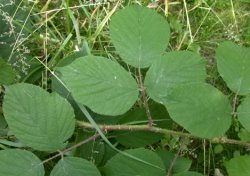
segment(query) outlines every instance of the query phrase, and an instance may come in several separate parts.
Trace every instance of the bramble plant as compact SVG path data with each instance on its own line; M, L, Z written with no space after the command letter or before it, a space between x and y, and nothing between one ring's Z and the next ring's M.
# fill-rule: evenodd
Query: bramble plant
M180 176L198 176L203 174L190 170L191 160L171 153L156 147L152 150L145 148L167 138L171 135L179 142L181 151L185 146L185 140L193 138L208 140L215 143L227 143L246 146L250 146L248 142L242 140L227 139L226 134L232 124L232 120L239 121L246 131L250 131L250 66L250 49L238 46L230 41L222 42L216 50L216 58L218 71L228 87L235 95L232 100L220 90L205 82L207 77L204 59L196 53L189 51L172 51L166 52L170 36L170 28L168 22L161 16L150 9L136 5L132 5L124 8L111 17L110 32L111 41L122 60L114 60L99 56L92 55L88 52L80 51L63 59L55 66L53 71L48 68L52 76L52 91L49 92L36 85L25 83L12 84L13 74L10 67L4 60L0 59L0 84L4 85L5 91L3 103L3 114L9 129L8 135L13 135L17 138L17 142L5 141L1 142L14 148L0 150L0 176L45 176L44 166L54 159L61 157L54 166L49 176L86 176L129 176L133 175L152 176L163 176L167 175ZM224 164L229 175L234 176L250 175L250 157L247 155L235 157ZM186 132L170 130L174 124L183 127ZM42 161L38 158L45 154L48 158ZM240 104L236 101L240 98L242 100ZM10 74L10 82L6 77ZM94 144L95 139L99 145ZM6 72L11 73L3 76ZM116 147L120 145L125 147Z

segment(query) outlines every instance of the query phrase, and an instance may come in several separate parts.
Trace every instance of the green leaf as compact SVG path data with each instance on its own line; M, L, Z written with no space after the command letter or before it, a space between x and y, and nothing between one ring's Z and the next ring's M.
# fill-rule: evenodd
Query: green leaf
M103 139L96 139L87 143L76 148L74 152L74 156L76 156L93 162L93 164L98 165L101 163L105 152L105 143L101 140ZM90 132L83 131L81 128L77 133L75 142L78 143L96 134L96 131Z
M240 132L238 133L238 137L243 141L250 142L250 132L246 130L244 128L240 129Z
M166 20L161 16L152 10L142 6L134 5L133 6L125 7L125 9L119 11L111 18L110 31L111 41L114 45L118 53L126 63L138 68L144 68L150 66L154 60L158 58L162 54L166 48L169 40L170 32L169 26Z
M212 138L216 137L223 136L230 126L231 122L231 106L228 98L217 89L210 85L204 83L204 84L185 85L174 88L167 98L166 105L171 118L188 131L192 134L199 137L206 138Z
M89 55L90 55L90 50L88 44L84 39L82 42L82 46L79 51L73 52L72 54L68 55L61 60L60 61L56 66L57 67L63 67L68 65L74 61L78 58L83 57Z
M215 145L214 149L214 153L217 154L219 154L223 152L224 150L223 145L219 144Z
M26 72L19 71L17 74L20 76L20 80L18 81L23 82L30 83L39 82L42 78L42 76L44 71L44 67L41 63L40 60L34 59L36 58L26 57L28 58L24 61L29 65L29 68L27 68Z
M156 143L156 142L160 141L161 137L162 139L164 135L163 134L159 134L147 131L131 131L127 130L129 131L118 131L114 132L114 134L118 142L123 145L129 147L137 148L140 147L144 147L148 145Z
M6 128L7 126L7 124L2 114L0 112L0 129Z
M75 157L65 157L60 160L53 169L50 175L51 176L86 176L101 176L101 175L97 168L93 164L86 160L81 158Z
M134 149L125 151L125 152L153 165L149 165L130 158L120 153L116 155L108 161L103 170L106 175L109 176L129 176L133 175L150 176L165 176L165 169L162 161L158 156L157 154L151 151L146 149L138 148L139 149Z
M15 74L15 73L10 65L5 62L1 57L0 60L0 85L3 84L11 84L14 80L16 75Z
M26 176L44 176L44 174L45 174L43 165L40 163L42 163L39 158L38 158L32 153L28 151L17 149L8 149L6 150L1 150L0 153L0 166L1 170L0 172L0 176L21 176L19 175Z
M177 158L174 163L172 170L172 173L177 173L187 171L190 169L192 162L190 159L182 157L177 157ZM162 160L164 163L166 170L168 170L175 157L175 154L172 153L164 150L157 150L156 152L159 156L160 158L161 156Z
M239 106L237 109L238 119L245 129L250 132L250 96L247 96L244 100Z
M76 52L75 52L67 56L60 60L56 66L57 67L63 67L68 65L75 61L77 59L81 57L82 57L86 56L81 53L83 52L78 51Z
M112 133L116 136L116 140L121 144L128 147L132 147L136 148L140 147L144 147L148 145L153 144L157 142L161 139L162 139L164 135L162 134L146 131L115 131ZM163 128L170 127L172 123L172 121L169 116L164 106L159 104L149 102L149 106L153 120L154 126ZM142 124L146 125L148 122L147 116L144 108L136 108L129 111L125 114L119 117L119 123L122 124Z
M24 83L21 83L6 87L6 93L4 98L3 107L4 115L8 124L10 129L19 140L23 143L37 150L44 151L54 151L59 150L65 147L67 143L64 143L73 133L75 125L74 115L73 110L69 103L66 100L55 93L50 94L44 90L37 86L29 84Z
M221 76L225 81L228 87L234 92L240 95L246 95L250 93L250 66L249 68L250 62L250 48L246 48L238 46L235 44L231 42L225 42L221 44L220 44L216 51L217 64L218 70Z
M6 120L5 119L1 113L0 111L0 138L4 136L6 137L8 132ZM0 110L1 112L1 107Z
M77 59L81 57L86 56L90 54L90 50L88 44L84 39L81 44L82 46L79 51L77 51L65 57L56 65L55 69L54 69L57 76L58 77L53 76L52 78L52 82L51 86L53 91L57 92L59 94L63 97L67 99L74 109L76 117L78 118L82 116L82 113L79 108L77 104L74 100L71 94L67 89L60 81L61 77L57 71L57 68L66 66L70 64Z
M148 101L149 108L151 113L154 126L162 128L171 128L173 123L172 119L170 117L164 105L157 103L153 101ZM120 124L125 124L130 125L137 124L148 124L148 117L147 117L145 109L141 107L136 107L127 112L127 113L117 117L119 125Z
M61 80L61 76L59 72L58 73L57 68L66 66L70 64L77 59L85 55L83 51L77 51L79 52L74 52L74 53L69 55L65 57L61 60L60 61L56 66L54 70L57 77L53 76L51 79L52 84L51 85L52 90L56 92L61 96L67 99L70 104L71 104L74 109L75 114L77 118L81 117L82 115L82 113L79 108L68 89L62 84Z
M166 100L167 95L174 86L185 84L198 83L204 82L205 78L206 78L205 63L199 55L188 51L175 51L164 54L166 55L160 57L157 61L154 62L148 71L146 75L144 83L148 94L152 99L162 104L165 98Z
M92 110L97 113L105 115L119 115L124 113L130 109L136 101L138 96L138 88L136 82L130 74L122 67L117 63L111 60L102 57L92 56L86 56L86 57L77 59L72 63L66 67L58 68L59 71L62 75L62 79L72 94L72 95L77 102L87 106Z
M226 168L229 175L230 176L249 176L250 174L250 156L246 155L245 156L241 156L234 158L229 161L225 163Z
M174 176L204 176L200 173L191 171L186 171L188 172L183 172L175 174L172 175Z
M106 164L108 160L109 160L115 155L118 153L119 153L119 152L110 147L108 144L104 143L105 145L105 149L104 154L102 160L103 161L99 164L102 166Z

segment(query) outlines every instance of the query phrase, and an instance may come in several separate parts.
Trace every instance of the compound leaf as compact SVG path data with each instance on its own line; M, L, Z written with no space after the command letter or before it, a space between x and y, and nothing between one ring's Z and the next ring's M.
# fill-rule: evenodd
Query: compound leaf
M1 150L0 153L0 166L1 170L0 172L0 176L18 176L22 175L23 176L44 176L45 172L44 173L44 168L41 161L32 153L28 151L17 149L9 149L5 150Z
M234 92L240 95L246 95L250 93L250 66L249 68L250 62L250 48L246 48L238 46L235 44L231 42L225 42L221 44L220 45L216 51L217 64L218 70L221 76L225 81L228 87Z
M154 176L152 175L160 176L164 176L165 174L165 170L164 165L161 159L157 154L147 149L137 148L139 149L133 149L125 151L126 152L131 155L142 160L151 164L153 165L149 165L130 158L120 153L115 155L115 156L108 161L103 170L106 175L111 176L129 176L133 175Z
M204 138L212 138L217 137L225 135L224 134L230 126L231 122L231 106L228 98L217 89L210 85L204 83L204 84L183 85L174 88L167 98L166 105L171 118L188 131L192 134Z
M101 176L100 172L98 170L93 164L86 160L81 158L75 157L65 157L59 161L53 169L50 175L51 176L90 176Z
M184 84L200 83L205 81L206 76L205 63L199 55L188 51L175 51L167 53L154 62L148 71L145 78L145 82L144 82L147 92L152 99L162 104L165 98L166 100L167 95L173 86Z
M110 31L111 40L115 47L118 53L126 63L138 68L144 68L150 66L154 60L158 58L162 54L166 48L169 40L170 32L169 26L166 20L161 16L152 10L142 6L133 5L126 8L118 12L111 18Z
M62 67L57 69L62 75L62 79L72 94L72 95L77 102L87 106L92 110L97 113L105 115L119 115L124 113L130 109L136 101L138 96L138 89L136 81L133 78L126 70L117 63L111 60L102 57L92 56L86 56L86 57L77 59L69 65L65 67Z
M230 176L249 176L250 174L250 156L246 156L248 155L244 156L241 156L234 158L229 161L225 163L226 168L229 175Z
M23 143L37 150L44 151L55 151L64 148L66 144L64 143L73 133L75 125L74 114L73 109L69 103L66 100L55 93L50 94L46 91L37 86L29 84L23 83L13 85L6 87L6 93L4 99L3 107L4 115L8 124L10 129L19 140Z

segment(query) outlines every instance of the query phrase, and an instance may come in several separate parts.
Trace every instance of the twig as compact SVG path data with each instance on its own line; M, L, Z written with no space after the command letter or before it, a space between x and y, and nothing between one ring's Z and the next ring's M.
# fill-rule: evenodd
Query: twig
M243 141L236 140L232 139L228 139L224 137L219 137L211 139L198 137L188 133L184 133L182 132L165 129L156 127L150 127L147 125L98 125L99 128L104 131L108 131L112 130L117 131L150 131L156 133L168 134L173 135L190 138L201 139L205 139L213 143L217 143L230 144L239 145L247 147L250 147L250 143ZM82 121L77 121L76 124L78 127L83 128L89 128L94 129L96 128L89 123Z
M97 138L101 136L98 134L96 134L92 136L83 141L80 142L66 149L51 157L43 161L42 164L46 163L58 157L62 156L67 152L72 150L84 144L96 139Z
M232 115L235 119L237 115L236 109L237 101L238 94L236 93L233 99L233 110Z
M142 97L143 105L145 109L147 117L148 117L148 126L151 127L153 126L153 121L149 107L146 94L144 85L143 84L142 76L140 67L138 70L139 74L139 83Z
M203 143L203 158L204 158L203 163L204 167L203 165L203 175L206 175L206 141L204 138Z

